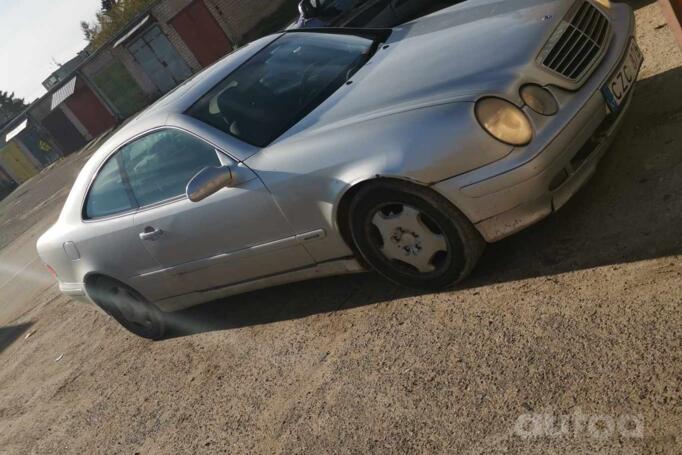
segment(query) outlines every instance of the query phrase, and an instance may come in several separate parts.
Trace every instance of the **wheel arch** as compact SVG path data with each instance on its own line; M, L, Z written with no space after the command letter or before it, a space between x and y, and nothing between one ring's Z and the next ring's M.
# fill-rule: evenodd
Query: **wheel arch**
M430 189L430 186L421 182L406 177L375 175L367 178L357 180L348 186L341 195L335 209L334 216L334 221L343 240L354 253L358 253L354 242L350 233L350 211L351 203L360 191L370 186L395 183L411 185L425 189ZM435 190L431 189L436 194L443 196Z
M93 297L93 292L95 284L98 279L106 279L117 282L131 289L137 293L149 302L149 299L132 285L124 280L99 271L91 271L86 274L83 279L83 283L84 289L89 298L94 302L99 305Z
M97 303L93 297L93 293L97 280L103 278L112 280L117 281L121 281L104 273L92 271L94 272L89 272L84 276L83 281L84 288L86 293L91 300L97 304Z
M457 237L462 246L458 250L461 254L461 268L456 262L452 262L448 267L457 272L456 279L451 283L447 280L437 286L454 284L465 278L471 273L486 245L485 241L469 218L463 213L451 199L442 194L430 185L409 179L384 176L378 176L371 178L365 179L349 187L343 194L339 202L336 217L339 231L345 242L351 245L357 257L366 265L395 283L402 284L405 277L395 278L383 266L372 259L372 254L368 254L366 236L353 237L352 232L358 235L356 228L356 221L364 218L355 219L352 211L357 207L364 215L370 212L362 211L374 206L367 206L365 198L369 199L369 204L377 204L386 199L378 194L372 187L393 193L404 194L408 197L415 197L440 214L446 224L450 223L450 234ZM448 275L433 278L438 282L443 281ZM420 288L421 284L411 284L416 288ZM357 246L354 239L358 240Z

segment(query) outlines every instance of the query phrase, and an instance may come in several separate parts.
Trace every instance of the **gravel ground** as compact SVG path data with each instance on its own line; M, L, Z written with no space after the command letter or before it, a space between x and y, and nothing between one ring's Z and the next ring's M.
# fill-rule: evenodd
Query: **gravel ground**
M682 56L655 3L638 2L637 35L646 59L625 127L590 183L557 214L522 233L490 247L466 288L435 294L414 294L387 283L372 274L325 279L271 289L210 303L178 314L171 338L154 343L131 336L95 309L66 300L53 286L40 285L21 310L3 311L15 295L0 295L0 454L49 453L163 454L168 453L615 453L682 453L682 352L682 236ZM0 255L11 255L13 246L33 239L40 227L56 217L55 209L86 154L65 160L18 190L0 206ZM570 425L563 435L553 417Z

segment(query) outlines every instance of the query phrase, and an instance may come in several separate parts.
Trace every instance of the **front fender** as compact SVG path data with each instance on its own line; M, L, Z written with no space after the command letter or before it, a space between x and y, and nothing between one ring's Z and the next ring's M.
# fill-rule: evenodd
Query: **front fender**
M372 118L367 118L323 128L306 130L289 137L259 152L245 161L264 183L291 224L295 234L323 229L328 233L326 239L305 245L316 260L320 261L352 254L339 234L335 216L341 197L357 183L379 176L409 180L420 184L429 185L475 169L507 156L513 148L495 140L482 129L475 118L472 102L455 102L422 107Z
M512 151L513 147L495 140L481 128L474 115L474 102L457 102L421 108L377 119L376 124L365 126L376 131L386 130L381 136L386 143L381 152L384 159L383 168L374 170L373 174L401 177L428 184L434 183L472 170L486 165L503 158ZM353 136L361 135L362 131L354 130ZM367 143L377 142L367 137Z

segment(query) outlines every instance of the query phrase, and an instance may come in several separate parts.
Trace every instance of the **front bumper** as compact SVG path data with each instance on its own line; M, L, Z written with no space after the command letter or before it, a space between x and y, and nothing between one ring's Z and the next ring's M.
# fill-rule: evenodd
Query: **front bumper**
M563 155L563 159L557 160L540 174L524 185L510 190L510 197L515 191L520 197L536 188L541 195L537 198L520 204L512 209L477 223L476 227L488 242L497 241L518 231L544 218L564 205L589 179L595 172L598 163L610 146L630 105L631 95L619 112L610 115L603 119L595 131L581 147L581 141L575 141L566 149L571 151Z
M616 4L612 12L614 36L609 49L592 75L578 91L570 92L550 86L559 102L561 111L552 117L543 117L526 108L526 112L534 124L536 135L528 146L517 148L506 158L468 173L437 183L434 188L454 202L473 223L488 242L494 242L521 230L547 216L565 204L589 179L594 172L599 161L610 145L629 107L633 89L617 113L610 113L600 91L601 87L618 68L624 57L633 34L634 22L632 11L627 5Z

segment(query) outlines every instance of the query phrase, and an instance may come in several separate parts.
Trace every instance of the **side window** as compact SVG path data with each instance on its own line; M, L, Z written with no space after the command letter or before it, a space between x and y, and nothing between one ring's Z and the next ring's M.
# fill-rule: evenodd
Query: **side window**
M220 165L216 150L212 146L193 136L174 129L170 129L149 134L134 142L123 147L120 152L121 161L131 187L135 199L140 206L145 206L179 196L185 193L187 183L198 171L208 166L216 166Z
M89 219L108 216L127 211L134 208L135 206L127 190L120 171L119 162L115 155L101 169L91 187L87 197L84 213L84 218Z

